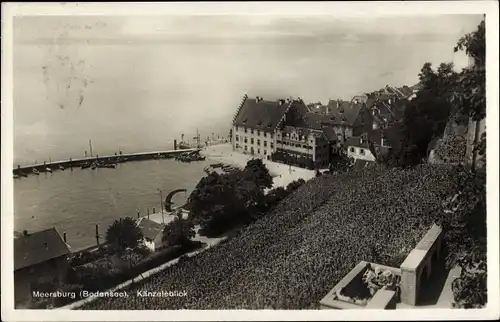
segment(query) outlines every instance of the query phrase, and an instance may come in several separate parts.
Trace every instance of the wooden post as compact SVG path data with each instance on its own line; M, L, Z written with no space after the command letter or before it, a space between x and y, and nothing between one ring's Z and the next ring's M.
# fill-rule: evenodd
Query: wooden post
M150 215L149 209L148 207L147 210L147 217L149 220L149 213Z
M99 231L99 226L100 225L96 224L96 232L95 239L96 237L97 246L100 247L100 245L99 238L100 240Z

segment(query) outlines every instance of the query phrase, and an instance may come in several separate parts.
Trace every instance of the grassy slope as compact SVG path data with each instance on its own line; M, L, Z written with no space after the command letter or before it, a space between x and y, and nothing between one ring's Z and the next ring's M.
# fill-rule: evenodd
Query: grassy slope
M290 309L313 308L332 286L361 260L374 261L371 246L378 242L389 257L397 259L394 265L399 265L404 257L423 235L434 219L425 214L426 210L440 206L444 195L454 193L454 171L446 166L423 165L411 170L366 169L361 172L314 178L280 203L272 213L246 228L242 234L183 263L173 266L133 288L127 289L132 296L127 299L98 299L83 309L192 309L273 308ZM168 290L188 291L188 296L181 298L135 298L135 290Z

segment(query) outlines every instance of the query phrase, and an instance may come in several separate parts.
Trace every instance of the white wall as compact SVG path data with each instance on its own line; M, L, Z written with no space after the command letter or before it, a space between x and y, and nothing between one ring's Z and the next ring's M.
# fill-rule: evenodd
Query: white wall
M270 157L272 153L276 151L276 135L277 134L273 133L271 138L271 134L272 133L254 130L252 135L252 129L247 128L247 132L245 134L245 128L233 126L233 150L242 153L251 154L252 147L254 151L254 155L264 158L268 156ZM245 137L247 139L247 143L244 142ZM235 139L238 135L238 140ZM245 151L245 145L247 148Z
M155 251L155 242L153 241L149 241L144 238L143 240L143 244L153 252Z
M351 157L356 160L357 159L368 161L375 161L376 159L375 157L368 148L361 148L357 147L349 146L347 151L348 153L348 157Z

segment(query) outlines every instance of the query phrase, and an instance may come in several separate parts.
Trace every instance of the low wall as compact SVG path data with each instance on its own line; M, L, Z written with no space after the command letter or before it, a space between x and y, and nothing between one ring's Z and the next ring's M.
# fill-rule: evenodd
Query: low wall
M395 309L396 303L396 294L394 291L384 290L378 290L366 305L352 303L340 300L334 298L335 293L340 289L350 284L355 278L359 278L367 264L370 264L372 268L378 267L384 270L388 270L397 275L401 275L400 269L383 265L361 261L339 282L331 290L320 302L320 309L363 309L367 308L376 309Z
M429 278L432 273L432 263L433 259L439 259L442 245L442 237L443 233L441 228L435 224L428 230L428 231L415 248L409 254L401 266L401 301L406 304L414 306L418 304L422 280L424 278L423 273L427 275L425 278Z

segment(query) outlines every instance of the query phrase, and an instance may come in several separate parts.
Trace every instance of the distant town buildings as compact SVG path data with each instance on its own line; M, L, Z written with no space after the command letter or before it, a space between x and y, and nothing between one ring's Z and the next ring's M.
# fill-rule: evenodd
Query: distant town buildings
M67 258L70 252L69 247L55 228L51 228L33 233L24 232L22 236L14 239L14 274L15 296L15 303L20 304L31 301L33 291L43 291L47 289L52 290L56 287L64 283L69 268L69 264Z
M356 160L376 161L377 154L385 153L392 146L384 133L394 124L401 120L410 96L414 94L414 89L407 86L400 88L387 86L382 90L353 97L350 101L340 100L330 100L326 106L319 102L306 105L301 99L281 99L273 101L265 100L261 97L251 98L244 96L233 120L231 139L234 151L252 155L266 159L313 169L328 167L332 155L339 149L345 149L348 155Z

